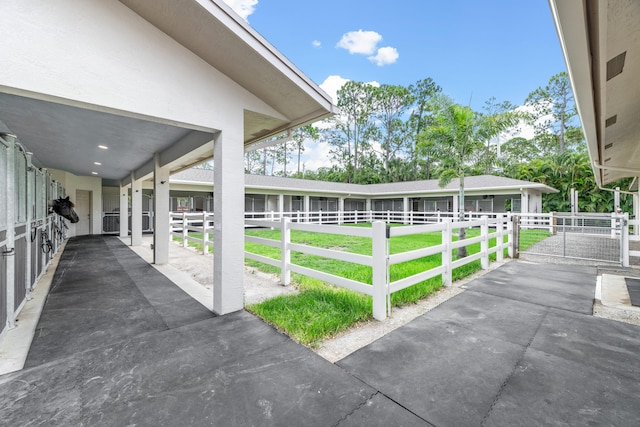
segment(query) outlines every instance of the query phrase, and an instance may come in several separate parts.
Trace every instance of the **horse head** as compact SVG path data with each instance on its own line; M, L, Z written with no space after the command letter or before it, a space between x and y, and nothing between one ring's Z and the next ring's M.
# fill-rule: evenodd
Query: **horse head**
M65 198L60 198L53 201L53 208L54 212L63 217L67 219L72 223L76 223L80 220L74 209L75 205L70 201L68 196Z

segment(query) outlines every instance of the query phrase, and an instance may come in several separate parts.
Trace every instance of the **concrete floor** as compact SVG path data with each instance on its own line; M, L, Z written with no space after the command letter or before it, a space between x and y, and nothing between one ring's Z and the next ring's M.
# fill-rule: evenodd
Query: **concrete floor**
M168 425L306 425L329 426L386 425L635 425L640 417L640 327L591 316L596 280L595 268L511 262L468 284L467 290L419 318L332 365L244 311L216 318L115 238L94 236L70 240L61 258L24 370L0 376L0 420L7 425Z

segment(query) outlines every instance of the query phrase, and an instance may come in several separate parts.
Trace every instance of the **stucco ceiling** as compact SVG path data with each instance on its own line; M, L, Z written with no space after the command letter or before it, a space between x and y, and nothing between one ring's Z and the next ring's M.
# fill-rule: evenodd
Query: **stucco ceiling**
M13 95L0 93L0 132L9 133L18 136L20 143L29 151L33 153L33 163L37 166L64 170L80 176L98 176L108 180L119 180L124 178L147 162L155 153L163 151L193 131L179 127L91 110ZM197 162L198 158L185 159L185 163ZM100 145L109 148L101 150Z

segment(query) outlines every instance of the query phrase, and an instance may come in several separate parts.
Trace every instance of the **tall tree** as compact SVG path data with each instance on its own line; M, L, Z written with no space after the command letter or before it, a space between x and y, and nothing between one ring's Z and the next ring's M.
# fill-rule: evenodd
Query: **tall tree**
M552 76L545 87L540 87L531 92L524 102L533 108L535 121L536 135L540 147L547 150L552 149L559 154L563 154L568 145L579 143L583 138L577 120L577 112L569 78L565 71Z
M292 136L294 149L296 150L297 154L297 175L301 175L301 155L305 149L305 141L309 140L313 141L317 141L319 137L319 133L318 128L311 125L308 125L295 129Z
M406 128L403 118L408 109L413 102L413 97L407 88L401 86L384 84L376 88L372 88L372 92L373 104L372 109L373 117L376 121L378 125L376 135L379 139L382 152L381 155L383 167L387 182L398 180L391 176L390 162L396 159L397 153L403 148L403 144L406 139Z
M408 120L408 124L409 132L408 136L409 150L409 156L412 169L412 180L418 179L418 167L421 158L426 172L425 179L431 179L431 167L434 160L435 148L431 142L426 140L424 132L430 126L432 98L441 92L441 88L430 78L425 78L408 87L409 92L412 94L414 105Z
M373 104L372 92L374 87L365 83L350 81L343 85L337 94L340 113L331 119L332 128L325 133L327 140L333 147L331 151L333 159L346 169L347 182L356 182L362 153L369 148L369 137L373 128L372 114Z

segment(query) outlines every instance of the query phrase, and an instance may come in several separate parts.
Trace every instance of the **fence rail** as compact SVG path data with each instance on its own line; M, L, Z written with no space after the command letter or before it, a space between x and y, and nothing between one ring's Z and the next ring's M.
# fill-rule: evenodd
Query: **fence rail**
M183 212L181 213L170 213L170 237L181 235L183 247L187 247L189 242L202 243L204 255L208 253L210 248L213 248L213 230L214 218L213 213L208 212L192 213ZM203 237L195 237L189 232L201 235Z
M290 217L282 217L280 221L248 220L249 224L259 225L281 230L281 240L274 240L245 235L245 241L281 248L281 256L280 260L245 251L246 258L281 268L281 282L285 285L289 285L292 272L314 278L373 297L373 317L378 320L384 320L390 310L390 297L392 293L440 275L445 285L452 284L452 270L480 259L483 270L489 267L489 255L495 252L498 260L502 260L504 250L511 242L504 239L509 218L500 214L496 218L485 217L476 220L455 223L448 219L440 223L399 227L389 227L384 221L374 221L371 228L349 227L298 222L292 222ZM372 240L372 250L370 255L351 253L333 249L321 248L305 244L291 242L291 229L314 233L323 233L364 237ZM361 282L317 270L293 263L291 259L291 251L314 256L372 267L372 283ZM424 248L390 255L388 241L393 237L424 233L440 233L442 243ZM417 274L390 282L390 266L437 254L441 255L440 265ZM474 244L481 243L480 252L458 260L453 260L452 251L457 248ZM480 228L480 236L457 242L455 231L461 228ZM489 243L492 239L496 244L489 250Z

